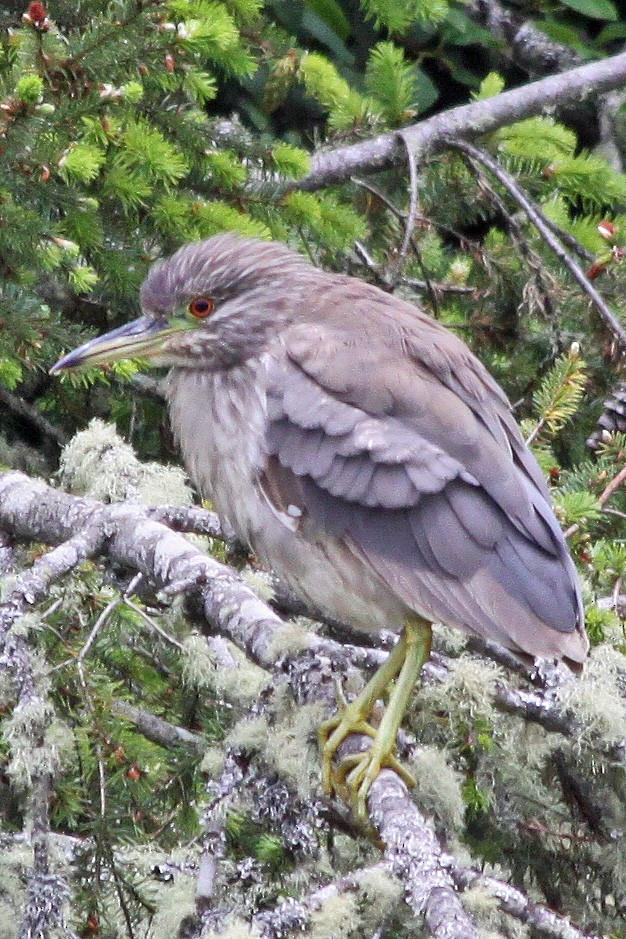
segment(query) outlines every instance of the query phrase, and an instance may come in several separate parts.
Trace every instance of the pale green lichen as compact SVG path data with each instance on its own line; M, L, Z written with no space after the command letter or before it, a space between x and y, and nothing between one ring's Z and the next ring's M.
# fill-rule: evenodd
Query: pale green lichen
M252 663L245 655L232 644L228 643L228 651L235 667L225 667L220 661L219 657L209 646L205 638L198 635L192 635L183 641L183 681L188 685L198 690L204 689L244 706L258 700L261 693L268 683L269 677L265 671Z
M239 721L231 730L226 739L228 746L242 750L248 753L253 753L262 751L266 745L270 730L268 720L265 716L258 716L248 719Z
M531 933L529 927L507 915L502 911L499 900L483 886L480 884L463 891L463 903L466 908L474 917L478 926L480 939L530 939Z
M317 744L317 732L324 715L324 707L319 703L301 706L290 714L285 720L276 722L269 731L264 751L264 758L268 765L275 770L279 777L295 790L301 798L306 799L319 780L319 758Z
M380 868L373 868L360 879L359 888L360 910L363 934L367 936L373 935L380 924L390 919L393 912L403 900L404 889L399 879L393 877Z
M264 571L255 568L247 567L240 573L243 579L254 591L256 595L266 602L271 601L275 595L274 583L270 574Z
M115 426L94 418L85 430L76 434L63 450L60 459L60 476L63 487L73 494L94 498L108 503L126 500L148 505L161 504L186 506L192 504L192 493L182 469L154 463L143 463L138 460L131 446L118 435Z
M466 647L467 641L467 635L460 630L448 626L444 624L436 624L433 637L435 646L437 650L454 657L458 657Z
M260 939L261 933L255 926L248 923L236 916L226 918L224 926L217 931L212 930L207 933L203 934L207 939Z
M590 743L599 737L607 744L614 744L626 738L626 714L623 708L617 707L615 703L621 700L621 676L626 670L626 657L615 649L606 644L594 649L581 676L576 680L572 680L558 689L558 699L569 710L584 724L578 742Z
M416 717L424 723L428 723L430 719L428 712L434 710L448 715L452 728L480 721L490 724L496 719L493 703L497 683L503 679L502 670L495 664L464 656L459 659L449 661L449 673L442 682L423 686L419 691L417 697Z
M216 779L222 771L224 764L224 753L217 745L206 749L199 767L200 772L212 779Z
M268 650L268 654L271 660L276 661L284 656L294 656L307 650L310 646L310 636L308 631L295 623L286 623L281 627L277 628Z
M317 910L311 914L307 934L308 939L344 939L361 934L363 932L356 932L355 928L359 923L358 906L356 897L351 894L340 894L330 898Z
M449 765L444 752L433 746L423 746L416 750L409 767L416 781L416 785L413 791L414 797L421 809L434 818L438 828L459 831L463 826L466 806L462 794L463 776Z

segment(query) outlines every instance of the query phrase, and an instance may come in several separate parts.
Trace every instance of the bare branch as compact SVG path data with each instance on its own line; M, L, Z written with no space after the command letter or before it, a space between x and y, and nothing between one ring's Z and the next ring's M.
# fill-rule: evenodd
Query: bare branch
M201 756L206 748L204 740L198 735L168 722L145 710L123 701L115 701L112 705L112 711L133 722L137 727L140 733L149 740L163 747L170 749L181 746L189 748L196 752Z
M68 443L69 439L68 435L50 421L31 404L21 397L12 393L4 388L0 387L0 404L9 410L15 415L23 420L46 438L50 439L60 447Z
M473 20L488 29L491 34L506 43L506 50L517 65L524 69L530 74L543 74L570 69L581 63L581 57L568 46L550 40L547 35L528 21L503 6L496 0L470 0L466 8L467 12Z

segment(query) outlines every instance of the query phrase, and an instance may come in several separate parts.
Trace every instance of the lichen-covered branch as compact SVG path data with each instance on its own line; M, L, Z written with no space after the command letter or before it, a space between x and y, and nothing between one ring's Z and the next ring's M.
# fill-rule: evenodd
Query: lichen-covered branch
M13 604L9 625L33 599L40 597L55 575L71 569L74 562L99 549L111 559L144 574L158 589L176 593L190 590L198 594L204 614L211 627L226 636L272 675L252 716L261 721L261 727L234 729L225 749L234 759L239 745L258 747L258 733L275 740L273 782L260 765L246 772L246 792L253 800L259 819L277 826L286 840L300 846L305 843L305 831L314 832L313 818L318 811L301 769L281 756L280 706L274 707L274 693L286 680L295 700L301 704L327 706L333 697L333 678L338 672L353 689L361 679L359 666L372 667L386 654L381 649L368 650L364 657L346 655L346 647L293 624L286 625L235 573L153 518L152 510L125 503L109 506L92 500L73 497L16 472L0 475L0 526L14 538L62 543L36 562L37 574L22 575ZM424 814L418 809L398 775L384 769L372 787L369 803L371 820L379 832L389 862L404 885L412 911L424 918L433 937L470 937L478 934L471 917L458 898L451 863ZM554 687L521 689L496 680L493 685L493 705L570 739L578 737L582 724L554 697ZM141 709L120 709L149 737L170 746L181 740L180 729L155 719ZM220 922L206 886L216 876L219 857L214 844L207 847L197 907L202 921ZM445 657L436 654L424 669L424 688L448 683L456 665ZM510 894L508 911L520 918L534 916L537 922L550 920L527 897ZM307 786L306 800L296 800L280 776L285 768L292 784ZM284 741L296 733L291 723L286 723ZM261 763L269 757L264 745L260 753ZM613 760L620 747L611 746ZM568 935L554 930L553 936Z
M482 874L478 871L465 868L453 861L450 867L451 876L458 889L463 890L480 885L498 899L503 910L513 917L530 926L541 935L553 939L599 939L599 937L582 931L563 917L544 906L534 903L526 894L507 883L496 878Z
M409 796L406 785L394 772L384 769L372 785L368 801L370 816L385 845L385 855L394 873L398 874L405 886L407 900L416 916L424 917L433 939L478 939L478 930L459 899L449 869L449 860L443 853L432 830Z

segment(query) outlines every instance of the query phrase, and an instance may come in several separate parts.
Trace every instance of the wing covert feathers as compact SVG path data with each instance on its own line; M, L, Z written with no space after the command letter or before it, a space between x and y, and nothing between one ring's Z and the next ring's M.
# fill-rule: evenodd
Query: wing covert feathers
M409 305L376 291L349 317L332 319L319 310L310 321L290 327L280 337L281 351L272 357L268 379L268 459L264 484L275 502L282 487L298 494L303 512L302 535L314 539L318 530L342 539L359 564L368 564L373 573L411 609L531 655L564 657L580 664L589 647L582 626L582 608L576 575L563 535L551 509L545 480L519 433L503 392L460 340Z

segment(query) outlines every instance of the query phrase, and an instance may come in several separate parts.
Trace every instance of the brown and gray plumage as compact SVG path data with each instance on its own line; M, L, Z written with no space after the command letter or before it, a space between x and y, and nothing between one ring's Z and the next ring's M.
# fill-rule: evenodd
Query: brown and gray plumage
M576 573L550 503L546 484L512 417L505 395L461 340L413 306L353 278L321 272L284 246L225 235L183 248L150 271L141 290L144 317L72 352L52 370L140 355L170 367L167 392L172 423L192 479L243 540L300 595L335 618L367 631L390 625L403 630L399 642L360 694L320 728L324 787L352 796L357 816L364 818L369 788L383 766L391 767L410 783L414 780L394 756L395 737L417 676L430 650L431 622L442 621L530 656L559 657L579 668L588 650ZM342 745L355 731L373 738L368 750L346 757ZM394 680L393 690L378 728L369 723L373 706Z
M588 647L576 574L539 468L521 437L503 392L461 340L414 306L352 277L322 272L283 245L224 235L186 246L151 270L142 287L143 318L68 355L55 369L137 355L171 367L167 391L172 423L192 479L244 541L297 592L318 608L363 630L400 625L413 613L430 622L440 621L532 656L559 656L575 666L584 661ZM206 297L215 305L206 318L194 318L189 304Z

